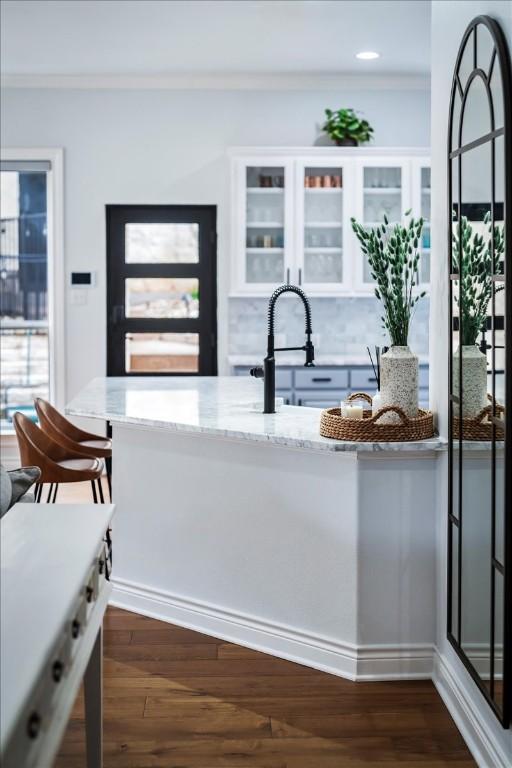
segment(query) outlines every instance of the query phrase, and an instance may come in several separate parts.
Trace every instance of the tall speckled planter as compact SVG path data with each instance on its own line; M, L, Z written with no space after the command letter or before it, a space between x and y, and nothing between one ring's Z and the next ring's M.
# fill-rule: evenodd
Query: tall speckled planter
M382 407L393 405L399 406L408 417L415 418L418 414L418 357L413 354L408 346L394 346L381 356L381 385ZM400 420L397 415L391 413L383 416L381 421L389 423L396 423Z
M462 350L462 364L463 368L462 377L462 418L473 418L489 403L487 399L487 360L486 355L482 353L476 345L463 345ZM460 377L460 346L453 355L453 393L458 399L460 391L459 381Z

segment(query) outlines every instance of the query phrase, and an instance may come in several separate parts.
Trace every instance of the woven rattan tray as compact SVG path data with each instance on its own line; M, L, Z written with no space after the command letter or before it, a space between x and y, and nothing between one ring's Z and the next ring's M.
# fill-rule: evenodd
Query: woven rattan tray
M478 415L473 418L466 418L460 419L454 415L453 420L452 433L454 438L458 439L462 436L463 440L476 441L489 441L493 439L493 422L489 420L493 415L492 397L488 394L488 398L491 404L483 408ZM499 440L504 440L505 434L504 428L494 422L495 427L494 434L494 439ZM494 410L496 418L505 413L505 409L501 404L495 403Z
M422 440L430 438L434 435L433 416L431 412L419 409L417 418L409 418L398 406L386 406L374 414L369 410L363 411L363 419L350 419L342 417L340 408L329 408L322 412L320 423L320 436L341 440L360 442L401 442ZM390 424L380 422L381 417L387 412L395 412L400 418L400 422ZM349 401L362 399L371 404L371 397L365 393L355 393L348 398Z

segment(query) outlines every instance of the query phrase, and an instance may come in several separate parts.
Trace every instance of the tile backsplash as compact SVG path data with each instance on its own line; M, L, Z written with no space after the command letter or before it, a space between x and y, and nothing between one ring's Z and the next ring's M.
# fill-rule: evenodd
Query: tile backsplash
M367 345L383 345L387 343L381 324L382 307L375 297L360 297L312 298L311 305L315 350L318 355L365 355ZM229 298L229 341L228 354L233 355L252 354L263 355L266 348L268 298ZM302 344L304 333L304 310L302 302L295 296L285 296L280 299L276 307L276 334L285 334L278 341L285 346L297 346ZM426 296L418 302L410 333L410 347L420 357L428 357L429 300Z

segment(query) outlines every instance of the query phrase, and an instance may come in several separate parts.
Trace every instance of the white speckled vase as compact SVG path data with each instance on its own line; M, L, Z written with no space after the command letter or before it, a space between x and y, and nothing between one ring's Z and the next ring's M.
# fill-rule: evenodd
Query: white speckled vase
M476 345L463 345L462 350L463 381L462 412L462 418L473 418L488 404L487 395L487 358ZM453 363L453 394L459 398L460 388L459 384L460 368L460 346L454 354Z
M408 417L415 418L418 414L418 357L413 354L408 346L393 346L381 356L381 387L382 407L393 405L399 406ZM400 419L398 415L392 413L382 416L382 422L389 423L399 423Z

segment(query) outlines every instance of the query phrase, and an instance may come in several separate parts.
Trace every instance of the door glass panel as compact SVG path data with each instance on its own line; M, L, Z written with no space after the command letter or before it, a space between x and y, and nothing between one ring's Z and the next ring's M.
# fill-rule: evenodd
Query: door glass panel
M491 130L491 120L488 105L488 98L486 88L482 79L477 76L471 82L469 86L469 92L465 103L462 128L462 146L471 142L490 132Z
M125 312L127 318L199 318L199 282L197 278L128 278L125 282Z
M384 215L387 216L390 226L400 222L402 217L402 172L400 167L365 167L363 181L363 221L369 225L382 224ZM364 282L372 282L368 260L364 259L363 278Z
M306 167L304 174L304 283L340 283L343 279L342 265L343 261L342 245L343 229L343 170L336 167Z
M496 57L490 81L490 87L493 100L494 114L494 125L495 129L503 128L504 124L504 109L503 90L500 65L497 57Z
M494 570L495 584L494 628L494 693L493 697L500 710L503 706L503 694L504 688L503 684L504 656L504 590L503 575L496 569Z
M199 333L145 333L129 333L125 334L126 373L150 372L167 373L199 373Z
M130 223L125 225L125 263L199 263L199 225L195 223Z
M490 228L486 217L491 213L492 187L492 148L489 142L462 154L461 173L462 188L461 225L463 238L461 271L459 316L461 327L461 341L454 357L462 363L462 379L460 388L454 387L462 402L462 530L461 556L462 560L462 612L461 645L472 664L480 673L485 685L489 685L489 670L491 650L491 573L493 512L492 503L492 480L493 474L492 449L489 441L482 441L477 452L471 442L468 419L476 419L489 402L487 394L492 394L492 378L489 374L492 354L485 355L481 350L488 348L488 318L492 316L492 303L491 298L492 274L491 261L485 256L490 250ZM483 255L480 259L476 256L481 250Z
M1 377L0 400L0 425L2 433L13 432L12 416L18 409L35 420L34 397L49 398L49 356L47 278L47 171L2 171L0 175L2 208L0 231L0 302L1 310L0 365Z
M458 612L458 575L459 553L459 529L453 522L450 523L452 540L451 551L452 572L451 581L451 631L455 638L459 639Z
M250 283L278 283L284 281L284 227L285 171L284 167L259 167L247 167L246 177L246 281Z

